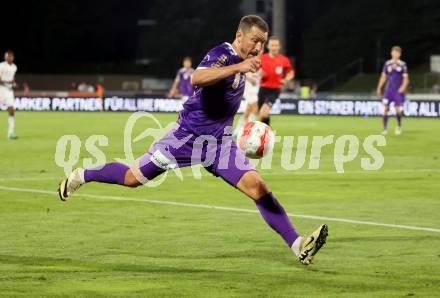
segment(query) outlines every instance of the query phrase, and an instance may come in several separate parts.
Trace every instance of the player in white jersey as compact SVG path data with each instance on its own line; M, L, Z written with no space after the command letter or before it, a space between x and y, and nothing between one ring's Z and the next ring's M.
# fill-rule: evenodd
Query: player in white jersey
M13 89L16 85L15 78L15 74L17 70L17 66L13 63L14 59L14 55L13 51L9 50L5 52L5 61L0 64L0 105L6 105L9 116L9 120L8 122L9 126L8 131L8 139L18 139L14 131L15 118L14 117L15 113L14 102L14 96Z
M258 94L260 86L261 72L250 73L249 71L246 75L246 79L244 92L243 97L246 102L246 107L244 112L240 118L237 126L234 132L234 138L238 132L248 121L252 121L256 120L259 112L258 109Z

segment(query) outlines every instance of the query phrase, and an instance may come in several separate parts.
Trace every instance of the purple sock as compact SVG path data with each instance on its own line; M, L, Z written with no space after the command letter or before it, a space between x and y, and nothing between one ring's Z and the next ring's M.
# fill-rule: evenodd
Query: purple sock
M264 196L255 202L265 222L282 237L287 244L291 247L293 243L298 237L298 235L288 217L285 211L273 195L274 194L270 193Z
M383 124L384 130L387 130L388 122L388 115L384 115L383 118Z
M91 181L106 183L124 185L125 176L126 172L129 168L129 167L123 164L119 163L110 163L105 165L99 169L89 169L85 170L84 174L84 178L85 182L93 182Z
M396 114L397 124L398 127L402 126L401 125L401 114Z

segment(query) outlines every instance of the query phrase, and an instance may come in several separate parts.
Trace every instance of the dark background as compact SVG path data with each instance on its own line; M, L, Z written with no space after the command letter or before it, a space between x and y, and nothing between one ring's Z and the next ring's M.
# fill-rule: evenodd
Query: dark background
M237 24L242 14L239 8L239 0L193 0L189 1L167 0L87 1L81 0L72 2L60 1L17 1L2 3L0 23L2 29L0 51L10 48L16 52L18 66L21 73L109 73L140 74L157 77L172 77L180 63L182 57L188 55L194 57L195 63L215 44L233 40ZM318 0L297 1L287 0L287 54L293 58L300 78L322 78L358 58L364 58L364 71L376 73L379 64L388 57L390 47L396 43L404 48L404 58L412 69L426 70L430 54L440 54L440 1L430 0L405 1L337 0L330 1ZM148 20L142 26L138 26L138 20Z

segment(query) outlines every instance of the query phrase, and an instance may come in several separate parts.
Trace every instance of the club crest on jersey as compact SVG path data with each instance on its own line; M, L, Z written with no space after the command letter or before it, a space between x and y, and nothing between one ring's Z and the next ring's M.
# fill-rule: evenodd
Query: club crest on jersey
M279 67L276 67L275 71L277 75L279 75L283 73L283 67L281 66L277 66Z
M233 89L237 89L240 83L241 75L240 73L237 73L235 76L232 86Z

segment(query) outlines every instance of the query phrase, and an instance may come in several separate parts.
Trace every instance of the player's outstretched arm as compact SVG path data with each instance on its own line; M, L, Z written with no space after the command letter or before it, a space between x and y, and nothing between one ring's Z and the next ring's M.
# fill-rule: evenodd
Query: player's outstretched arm
M192 86L200 86L202 87L212 85L228 77L233 76L238 73L255 72L258 70L260 63L260 57L253 57L243 61L240 63L223 67L199 68L195 70L192 76L191 80Z

